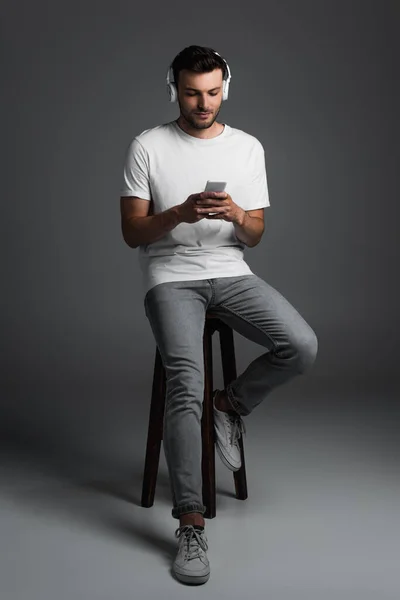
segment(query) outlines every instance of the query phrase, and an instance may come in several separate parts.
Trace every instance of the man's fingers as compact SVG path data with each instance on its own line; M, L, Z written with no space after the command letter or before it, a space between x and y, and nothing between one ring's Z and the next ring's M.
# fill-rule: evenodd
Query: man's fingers
M225 192L208 192L206 191L201 193L201 197L204 198L225 198L227 197L227 193Z
M214 195L210 195L211 193L207 192L205 196L200 195L202 196L200 198L196 200L196 203L202 203L206 204L208 202L213 202L217 201L217 203L227 198L227 195L221 195L224 193L212 193Z

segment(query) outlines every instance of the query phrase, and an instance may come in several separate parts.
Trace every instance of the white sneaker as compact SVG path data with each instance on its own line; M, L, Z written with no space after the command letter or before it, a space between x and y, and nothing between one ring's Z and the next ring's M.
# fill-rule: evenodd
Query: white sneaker
M209 579L210 573L210 568L208 559L206 553L208 546L206 537L204 530L200 530L192 525L185 525L178 528L175 532L175 536L179 538L179 546L177 555L172 568L174 573L179 580L188 584L203 584Z
M241 460L240 449L238 441L241 434L245 434L246 432L243 420L239 414L230 415L226 412L218 410L215 406L215 399L220 390L215 390L213 395L214 417L214 424L216 445L217 451L222 461L230 470L235 471L239 470L241 466Z

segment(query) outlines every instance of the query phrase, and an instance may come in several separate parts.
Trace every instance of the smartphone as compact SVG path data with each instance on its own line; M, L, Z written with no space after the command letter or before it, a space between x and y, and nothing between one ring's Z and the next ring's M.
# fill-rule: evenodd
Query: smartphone
M218 192L222 192L224 191L227 184L227 182L221 181L212 181L208 180L205 187L204 191Z
M227 182L221 181L212 181L208 180L204 191L217 192L221 192L225 191L225 188L227 184ZM213 215L218 213L208 213L209 215Z

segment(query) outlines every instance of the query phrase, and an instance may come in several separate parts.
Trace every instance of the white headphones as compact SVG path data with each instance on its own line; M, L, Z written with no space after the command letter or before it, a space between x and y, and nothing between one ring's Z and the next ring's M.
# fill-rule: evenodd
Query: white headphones
M178 96L177 88L176 84L173 80L173 75L172 64L168 70L166 79L167 85L167 89L169 96L169 102L177 102ZM224 61L226 65L228 75L223 81L223 91L222 100L224 101L228 99L230 79L231 79L231 73L228 64L225 59L221 57ZM220 56L218 53L214 51L216 55Z

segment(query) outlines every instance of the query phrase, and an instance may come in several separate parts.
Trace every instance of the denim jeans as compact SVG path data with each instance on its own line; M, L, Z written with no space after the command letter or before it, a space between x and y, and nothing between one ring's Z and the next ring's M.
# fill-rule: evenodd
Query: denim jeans
M172 516L177 519L185 513L196 512L204 513L206 509L202 500L202 472L201 468L202 450L201 423L204 389L203 336L206 310L215 315L244 337L264 347L267 351L252 361L243 373L227 386L226 392L232 408L243 416L249 415L255 407L261 403L274 388L303 373L314 363L317 352L317 339L315 333L291 304L276 290L256 274L237 276L161 283L148 290L144 300L145 311L158 347L166 374L166 396L163 443L173 500Z

